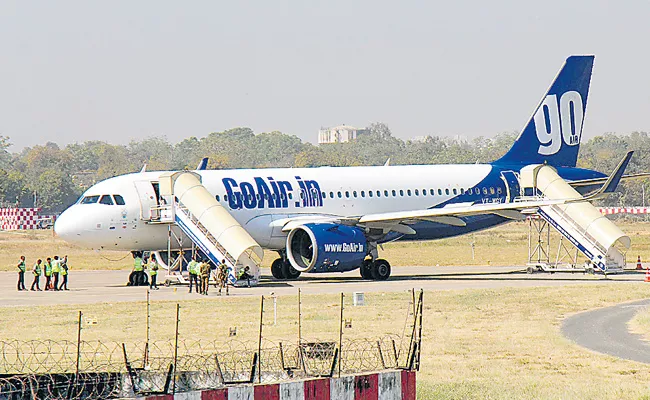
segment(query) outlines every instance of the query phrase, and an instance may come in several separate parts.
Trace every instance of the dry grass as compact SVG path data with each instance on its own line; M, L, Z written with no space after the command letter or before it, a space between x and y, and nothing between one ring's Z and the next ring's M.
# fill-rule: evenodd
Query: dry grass
M642 283L631 283L538 288L425 292L424 338L421 371L419 375L419 398L477 399L584 398L604 399L615 398L645 398L649 396L650 366L594 353L579 347L560 336L561 319L573 313L635 299L647 297L647 287ZM27 308L4 308L0 338L34 339L50 337L75 340L76 311L80 309L99 323L83 330L83 338L122 341L144 340L144 302ZM227 340L228 327L237 326L240 340L256 340L259 326L259 298L218 298L181 302L181 337ZM410 293L367 294L368 306L355 308L350 305L351 297L346 297L346 318L353 318L353 328L344 330L345 337L377 336L402 333ZM304 336L332 340L338 338L338 295L303 295ZM297 337L296 296L278 298L278 326L273 326L272 301L268 301L264 330L267 339ZM153 340L167 340L173 337L175 302L153 302L152 311L155 326L151 332Z
M389 260L392 265L400 266L457 265L502 265L525 264L528 256L528 223L512 223L493 229L460 237L428 242L401 242L385 244L380 252L380 256ZM5 261L0 265L0 270L13 271L20 255L26 255L28 263L33 263L36 258L69 254L71 267L76 270L119 269L127 269L131 267L131 261L127 252L111 251L97 252L70 245L55 237L51 231L0 232L0 259ZM637 255L650 262L650 222L616 222L632 239L632 247L629 252L628 262L635 261ZM263 265L268 267L277 256L274 252L266 252ZM556 233L551 242L551 250L557 251L558 237ZM475 243L475 256L472 260L470 243Z

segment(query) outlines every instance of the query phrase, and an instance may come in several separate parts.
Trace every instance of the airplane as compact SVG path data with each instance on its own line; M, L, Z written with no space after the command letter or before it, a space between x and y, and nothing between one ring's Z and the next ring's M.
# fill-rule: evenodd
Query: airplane
M648 175L623 175L631 152L611 176L595 171L576 167L594 59L592 55L568 57L509 151L499 159L487 164L378 166L205 170L205 159L195 173L214 200L263 248L277 252L280 256L272 263L271 272L276 279L297 279L301 273L342 272L358 269L364 279L385 280L391 275L391 263L378 257L377 247L384 243L399 240L416 241L442 239L475 232L518 220L542 208L569 204L586 198L546 198L525 193L523 179L533 167L548 166L565 182L590 200L613 191L620 180ZM68 242L95 249L139 251L165 251L170 245L181 250L187 244L169 243L169 229L179 231L179 227L155 223L148 211L161 206L161 180L174 171L146 171L109 178L91 187L55 221L56 235Z

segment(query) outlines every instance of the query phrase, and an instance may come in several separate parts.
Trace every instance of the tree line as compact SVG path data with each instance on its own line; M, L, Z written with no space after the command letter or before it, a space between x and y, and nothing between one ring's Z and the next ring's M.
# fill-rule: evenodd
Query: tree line
M100 141L89 141L60 146L52 142L24 149L20 152L10 152L11 139L0 135L0 204L4 207L40 207L46 212L58 213L72 204L91 185L106 178L141 170L146 162L148 170L171 170L194 169L203 157L209 157L209 169L382 165L390 158L391 165L416 164L474 163L489 162L498 158L508 150L517 136L516 132L500 133L491 138L481 137L466 141L444 137L428 136L422 140L403 140L396 137L384 123L373 123L368 127L369 133L358 137L356 141L316 146L295 136L276 131L256 134L250 129L241 127L213 133L201 138L190 137L172 145L165 137L152 137L122 145L116 145ZM577 166L610 173L628 150L637 150L626 173L650 172L650 138L647 132L633 132L628 134L606 133L582 143ZM644 188L650 193L650 180L638 180L623 183L616 194L601 201L605 205L635 206L644 203Z

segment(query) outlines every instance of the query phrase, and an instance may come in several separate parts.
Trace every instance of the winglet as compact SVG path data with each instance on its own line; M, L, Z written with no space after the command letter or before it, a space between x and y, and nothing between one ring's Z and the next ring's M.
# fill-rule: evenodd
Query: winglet
M598 191L588 197L587 199L592 199L608 193L613 193L617 188L634 152L635 151L629 151L620 162L604 184Z
M147 164L146 161L143 165L142 169L141 169L140 173L142 173L146 172L147 168Z
M201 162L198 165L196 169L198 171L206 170L208 163L208 157L204 157L206 158L202 158Z

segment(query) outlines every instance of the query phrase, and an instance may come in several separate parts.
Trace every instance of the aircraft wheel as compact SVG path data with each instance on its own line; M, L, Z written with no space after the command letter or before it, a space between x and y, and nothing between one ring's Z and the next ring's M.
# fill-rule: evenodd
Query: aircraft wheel
M365 279L373 279L372 270L373 264L371 260L364 260L360 268L360 273L362 278Z
M391 273L391 267L388 261L382 259L378 259L373 263L372 270L372 275L373 279L378 280L387 280Z
M283 268L284 261L280 258L278 258L278 259L274 260L271 266L271 270L272 276L276 279L284 279Z
M300 276L301 272L296 270L291 264L289 261L283 263L282 268L282 274L284 279L290 280L294 280L298 278Z

